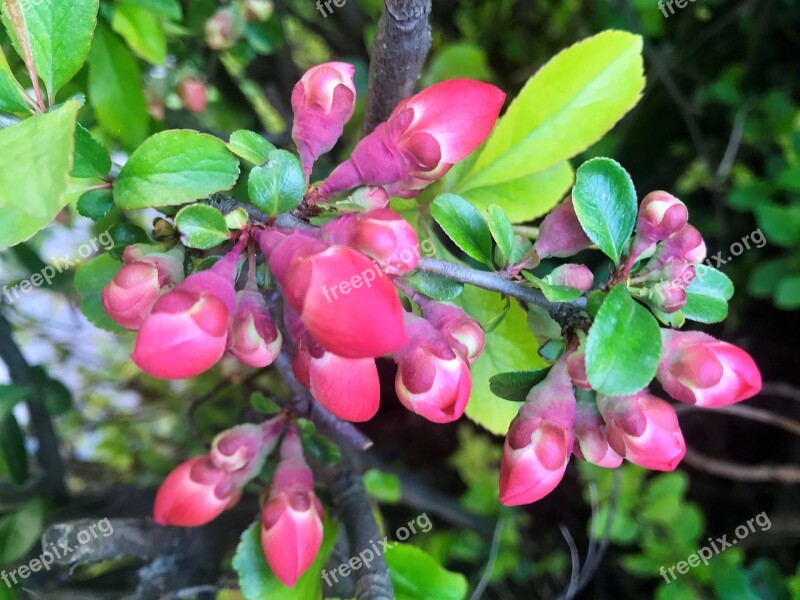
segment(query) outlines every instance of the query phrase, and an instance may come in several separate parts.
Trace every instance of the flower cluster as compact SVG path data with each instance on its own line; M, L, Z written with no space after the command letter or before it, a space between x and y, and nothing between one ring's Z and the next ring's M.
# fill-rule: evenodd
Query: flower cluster
M535 502L551 492L561 482L571 454L592 464L608 468L618 467L624 459L651 470L672 471L687 452L674 407L646 389L629 396L607 396L593 390L586 372L584 335L574 336L545 379L533 387L509 429L504 446L500 483L501 501L509 506ZM694 278L694 269L706 256L705 244L699 232L688 223L688 211L681 201L666 192L652 192L643 199L628 257L611 280L624 281L634 269L631 285L644 283L646 292L640 295L666 314L680 310L686 303L685 289ZM744 350L700 332L662 329L662 352L655 376L663 388L675 400L708 408L729 405L749 398L761 391L761 375L753 359ZM578 220L570 197L544 218L535 248L541 257L568 257L591 245ZM548 282L584 290L591 286L591 274L580 265L563 265L550 274Z
M163 526L197 527L209 523L239 502L244 487L260 474L268 455L275 449L282 434L279 459L262 512L261 540L264 554L277 578L286 585L293 586L314 560L322 543L323 523L323 508L314 491L314 477L305 460L301 441L295 426L287 426L282 415L258 425L241 425L220 433L216 438L209 453L189 460L170 473L158 491L154 507L154 521Z

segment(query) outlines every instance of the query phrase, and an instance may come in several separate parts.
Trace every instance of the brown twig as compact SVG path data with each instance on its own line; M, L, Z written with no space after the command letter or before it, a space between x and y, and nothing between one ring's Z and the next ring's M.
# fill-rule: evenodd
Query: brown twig
M719 477L749 483L775 482L789 484L800 484L800 469L792 465L772 465L768 464L755 466L740 464L719 459L709 456L687 447L685 458L686 464L706 473Z

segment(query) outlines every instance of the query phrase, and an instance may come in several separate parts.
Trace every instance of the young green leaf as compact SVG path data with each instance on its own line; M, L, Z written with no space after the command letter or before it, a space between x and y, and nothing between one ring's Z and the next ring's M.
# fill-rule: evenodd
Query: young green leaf
M727 276L714 268L699 264L696 269L696 277L686 289L686 303L682 311L686 318L703 323L714 323L722 321L727 317L728 309L728 302L733 295L734 289L733 284Z
M463 600L467 597L468 587L467 580L462 574L448 571L433 557L415 546L408 544L395 543L386 554L386 558L397 600Z
M235 554L232 565L239 577L241 593L245 600L308 600L314 598L322 598L322 580L320 576L321 571L333 549L338 531L338 525L334 520L326 519L323 525L323 542L315 561L298 580L293 588L286 587L277 579L266 561L261 545L261 524L260 520L252 525L243 533Z
M71 99L58 108L43 114L37 114L12 126L0 130L0 146L4 153L13 151L13 159L0 161L0 232L0 249L6 248L29 238L53 220L69 199L66 193L72 162L76 116L79 106L77 101Z
M621 284L613 288L604 301L588 334L586 345L586 363L587 373L591 386L600 393L613 396L628 395L638 392L648 385L654 376L661 352L661 333L657 322L647 309L633 300L625 285Z
M231 152L253 164L260 165L265 163L270 153L276 149L275 146L260 135L252 131L246 130L239 130L233 132L230 136L230 140L226 145Z
M77 202L76 207L78 214L96 221L106 216L113 209L114 205L112 193L109 189L98 189L88 191L81 195Z
M534 283L535 287L539 288L542 292L546 299L552 302L569 302L575 300L581 296L583 292L578 289L562 285L553 285L527 271L523 271L522 274L525 278Z
M98 27L89 57L88 82L88 98L103 129L130 149L134 148L146 138L149 130L149 116L147 112L140 71L136 59L114 33L101 23Z
M581 224L588 237L608 256L618 265L621 260L623 250L633 231L636 222L637 204L636 192L630 177L627 173L617 162L607 158L595 158L586 162L577 170L576 181L573 191L573 201L576 213Z
M606 31L573 45L555 56L531 78L500 120L459 189L462 193L467 190L508 181L540 171L577 154L599 139L637 103L644 86L641 36L621 31Z
M2 48L0 46L0 112L8 112L18 114L30 113L30 109L25 100L25 92L14 76L9 66Z
M239 170L238 161L230 154L221 140L212 136L188 130L169 130L157 134L149 138L132 154L120 173L114 186L114 198L117 205L126 210L177 205L186 203L232 187L238 178Z
M97 21L98 0L67 0L21 1L3 3L3 18L10 37L18 53L22 54L16 34L10 24L9 10L21 10L29 36L36 72L44 82L50 98L79 71L87 56Z
M413 290L417 291L434 300L445 301L451 300L459 296L463 290L464 284L437 275L416 271L406 276L406 282Z
M502 208L494 204L488 207L488 223L492 236L497 244L507 264L514 250L514 234L512 225Z
M179 21L182 16L182 6L178 0L120 0L115 4L120 5L132 5L144 8L163 18L174 21Z
M256 166L251 170L248 181L248 191L251 202L257 207L269 215L274 216L288 212L297 207L302 200L305 190L305 177L299 159L290 152L283 150L275 150L269 154L267 161L263 166Z
M478 210L463 198L455 194L448 193L438 196L430 206L430 212L442 229L459 248L471 257L491 267L492 263L491 250L491 235L488 225Z
M126 41L130 49L141 58L154 65L162 65L166 59L167 43L164 29L159 19L153 12L133 4L117 3L115 7L112 22L112 29Z
M400 502L402 498L402 487L399 478L394 474L381 471L377 469L369 469L364 473L363 478L365 487L368 493L382 503L389 504L396 504Z
M229 231L224 216L214 207L202 204L195 204L182 208L175 217L175 224L181 235L181 239L185 246L200 249L208 249L218 246L230 237Z
M531 389L545 378L550 369L548 366L540 369L502 373L492 376L490 380L490 388L492 392L499 397L508 400L516 402L524 402Z
M75 133L75 144L74 159L71 176L75 178L104 178L108 175L111 168L111 160L108 152L83 126L77 123Z
M239 207L223 216L228 229L236 229L241 230L249 220L249 216L246 210L240 207Z
M796 275L791 275L780 280L775 291L775 305L784 310L794 310L800 308L800 276Z

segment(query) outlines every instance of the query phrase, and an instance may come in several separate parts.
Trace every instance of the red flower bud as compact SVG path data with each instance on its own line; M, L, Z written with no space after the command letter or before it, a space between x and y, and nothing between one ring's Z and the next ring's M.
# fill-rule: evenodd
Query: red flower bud
M608 442L605 425L597 407L593 402L578 402L575 420L575 440L573 452L577 457L589 463L608 468L615 468L621 465L623 457L614 450Z
M666 391L674 398L687 403L709 408L729 405L751 398L762 389L762 380L760 371L750 355L739 347L719 340L701 332L692 331L684 332L662 329L663 351L656 376Z
M385 187L390 195L408 198L415 197L421 189L445 175L450 168L478 147L492 129L504 102L505 94L495 86L467 79L456 79L436 84L400 102L388 119L360 141L349 160L338 166L318 191L325 197L362 185L380 185Z
M353 215L347 215L330 221L322 227L324 237L332 243L349 246L378 262L381 269L388 274L404 274L416 269L420 255L420 244L416 233L408 222L392 210L386 208Z
M500 477L500 501L508 507L535 502L552 492L562 479L574 445L575 398L566 368L566 361L563 357L553 367L547 377L533 388L510 427L504 443Z
M114 321L123 327L134 330L138 329L151 312L154 305L164 292L183 279L183 250L179 248L163 253L144 254L142 250L132 246L125 249L123 256L124 266L109 284L103 289L101 297L104 309Z
M364 422L372 418L378 410L380 401L380 382L375 360L371 358L355 359L344 358L326 351L306 333L297 344L297 351L292 366L299 381L310 390L315 399L323 406L339 418L353 422Z
M432 302L422 305L422 315L427 320L443 335L450 345L459 355L462 359L471 363L479 358L485 347L485 334L480 324L459 307L453 304L445 302Z
M577 217L573 204L572 197L568 196L565 200L556 206L545 218L541 223L535 247L536 251L540 258L553 257L564 257L571 256L590 246L591 242L585 233Z
M657 257L662 265L671 259L682 259L693 264L700 264L706 257L706 246L701 234L697 229L690 225L686 225L677 232L668 237L663 243L663 249L657 253Z
M616 452L635 464L652 470L671 471L675 469L685 455L686 447L674 408L667 402L651 394L646 390L634 395L621 397L598 397L598 407L606 424L606 433L609 443Z
M294 117L292 136L297 145L304 170L308 179L314 163L319 156L331 150L342 134L344 125L351 117L355 106L356 90L353 81L355 66L346 63L330 62L313 67L307 71L293 89L291 100Z
M140 328L131 358L142 370L155 377L167 379L181 379L195 376L211 368L222 356L227 348L231 317L235 304L236 294L234 287L239 248L229 253L209 270L193 274L157 301L151 313L145 320Z
M395 384L395 390L400 401L407 409L433 422L440 423L452 422L461 417L466 407L471 391L471 378L468 365L450 346L447 340L426 320L408 313L406 317L407 344L394 353L394 359L398 366Z
M314 491L313 475L303 456L302 444L294 427L288 429L281 447L281 460L276 470L271 487L269 499L263 510L262 521L261 544L266 558L276 577L285 585L293 588L299 577L311 566L321 547L323 536L323 508Z
M269 237L262 235L259 239L265 252L269 254L270 267L281 288L285 298L299 314L308 332L328 351L345 358L373 358L394 351L406 342L403 326L403 310L394 287L381 270L362 254L346 246L331 246L302 234L294 233L278 242L272 249L268 248Z
M591 390L592 388L588 380L588 376L586 370L584 346L568 355L567 366L569 376L574 386L586 390Z
M240 499L240 488L234 485L231 474L214 465L210 458L204 455L185 462L172 471L159 488L154 505L154 521L160 525L168 526L197 527L211 522L225 510L235 505Z
M199 114L205 111L207 103L207 94L205 85L202 80L195 77L188 76L181 79L177 88L177 92L185 108L191 112Z

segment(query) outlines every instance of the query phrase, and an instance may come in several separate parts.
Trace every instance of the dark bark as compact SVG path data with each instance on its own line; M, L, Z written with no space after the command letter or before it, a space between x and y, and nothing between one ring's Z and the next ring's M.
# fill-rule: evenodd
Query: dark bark
M385 0L384 11L379 21L374 40L369 72L369 93L365 115L364 134L370 133L380 122L385 120L400 100L412 94L431 44L431 31L428 19L431 9L431 0Z

